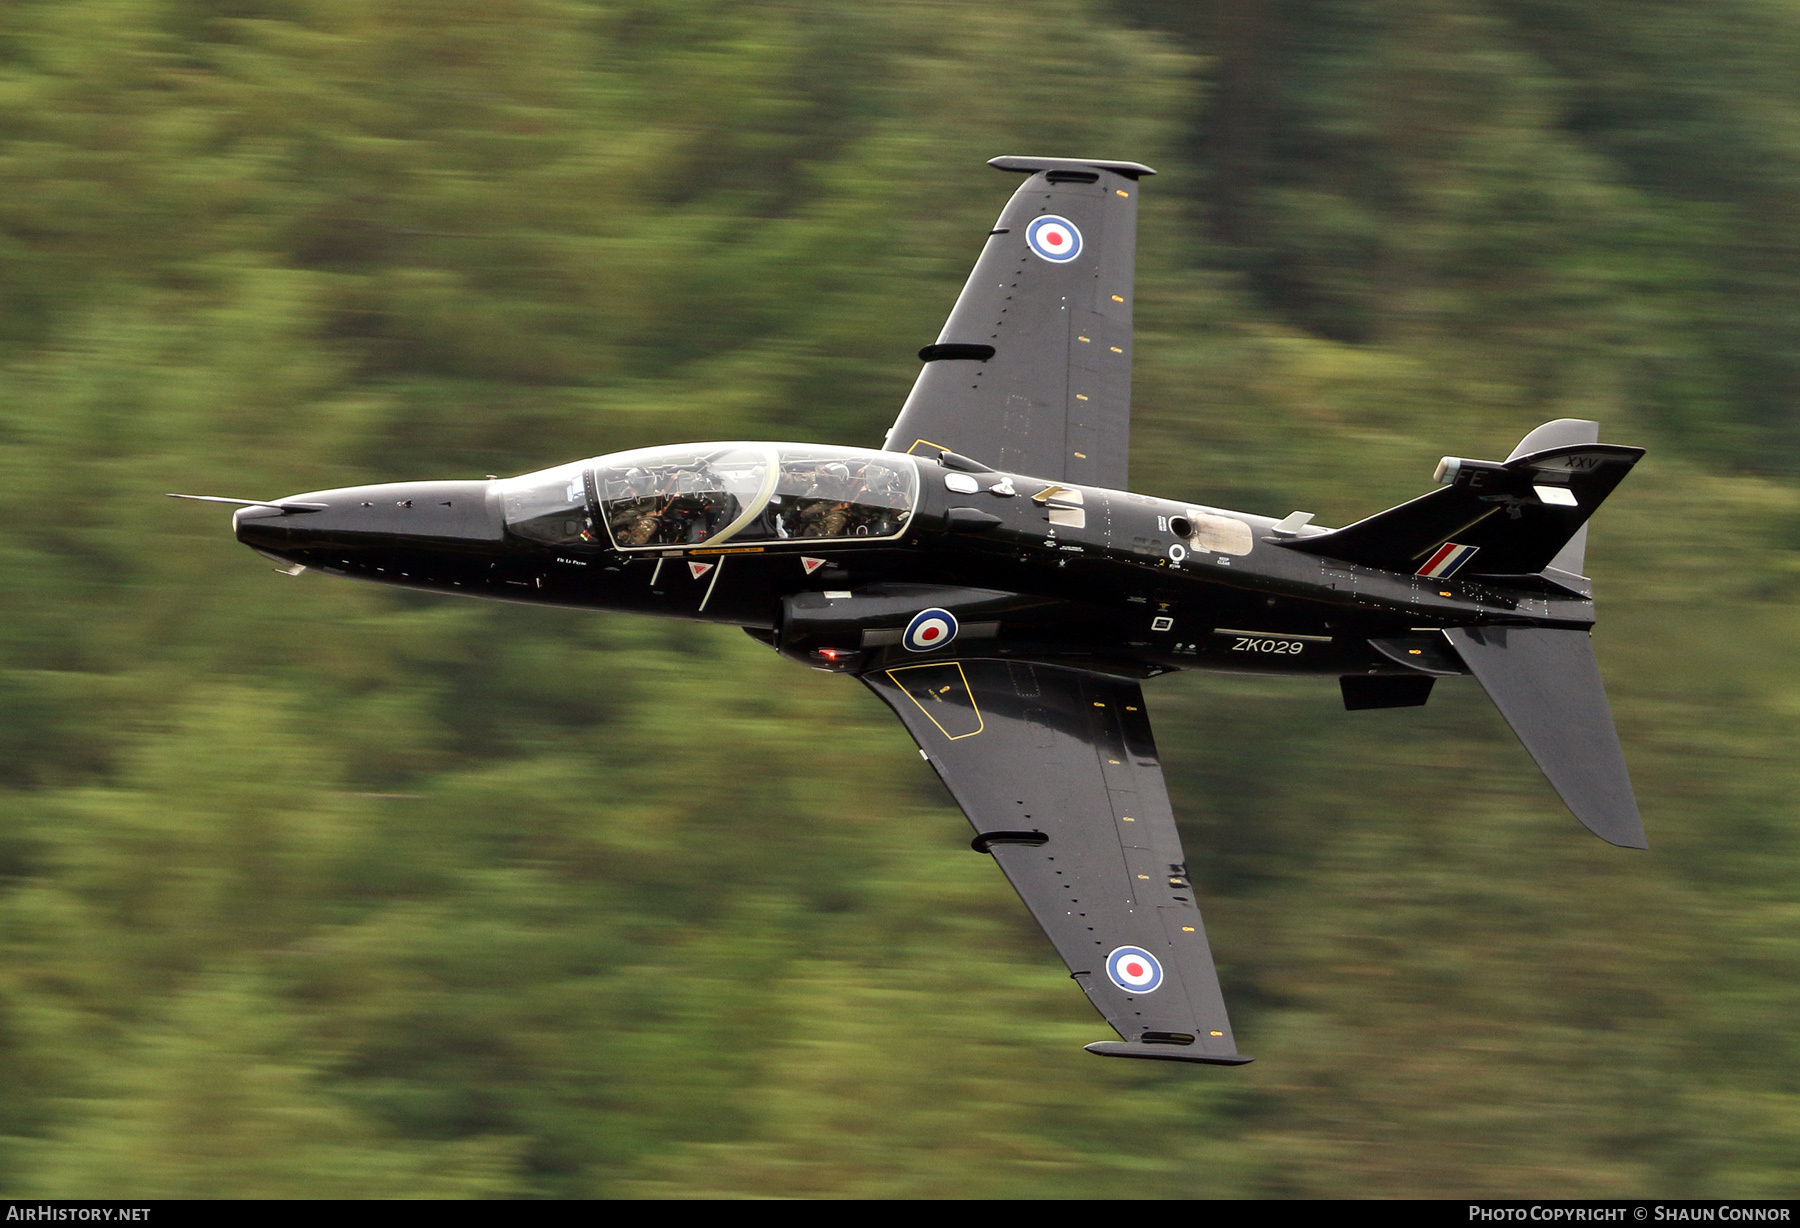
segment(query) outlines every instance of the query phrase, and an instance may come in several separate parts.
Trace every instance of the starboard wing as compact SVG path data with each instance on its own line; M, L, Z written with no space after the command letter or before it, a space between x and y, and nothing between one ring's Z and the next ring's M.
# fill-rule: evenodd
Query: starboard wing
M919 352L925 365L884 445L888 450L919 453L950 450L1004 471L1117 489L1128 485L1131 338L1138 180L1154 171L1137 163L1008 157L991 160L996 168L1030 174L1002 212L937 342Z
M1105 1055L1236 1065L1252 1060L1237 1053L1200 913L1195 903L1139 683L1039 663L962 659L871 670L862 680L893 708L974 826L976 848L992 854L1094 1005L1124 1040L1087 1046Z

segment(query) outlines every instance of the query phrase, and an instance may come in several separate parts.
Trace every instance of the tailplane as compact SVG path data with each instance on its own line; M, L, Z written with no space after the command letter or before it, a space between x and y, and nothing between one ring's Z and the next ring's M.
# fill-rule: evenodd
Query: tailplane
M1643 849L1648 843L1587 631L1529 627L1454 628L1445 633L1575 817L1600 838L1618 846Z

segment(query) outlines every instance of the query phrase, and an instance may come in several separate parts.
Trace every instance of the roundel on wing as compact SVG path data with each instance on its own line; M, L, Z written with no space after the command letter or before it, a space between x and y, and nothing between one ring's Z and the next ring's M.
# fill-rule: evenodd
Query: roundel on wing
M1142 948L1134 946L1120 946L1107 957L1106 966L1107 974L1116 986L1128 993L1138 994L1154 992L1163 982L1163 971L1157 959Z
M1080 232L1073 222L1056 215L1043 215L1034 219L1027 227L1026 236L1029 247L1037 256L1053 263L1067 263L1077 258L1081 251L1083 243Z
M933 608L919 612L910 622L903 636L903 646L914 652L926 652L943 647L954 640L958 631L957 621L949 611L939 608Z

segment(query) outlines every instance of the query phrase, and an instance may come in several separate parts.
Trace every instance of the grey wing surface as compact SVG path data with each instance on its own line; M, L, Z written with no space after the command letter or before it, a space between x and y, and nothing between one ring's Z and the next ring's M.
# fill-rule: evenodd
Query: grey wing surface
M992 854L1090 999L1123 1039L1087 1046L1104 1055L1235 1065L1252 1060L1237 1053L1201 916L1197 909L1138 682L1017 661L962 659L873 670L862 678L899 716L977 831L975 846Z
M1445 633L1574 816L1600 838L1622 847L1647 849L1647 839L1590 638L1586 630L1528 627L1449 628Z
M919 352L925 366L883 446L898 452L954 451L1004 471L1116 489L1128 486L1131 339L1138 179L1154 171L1137 163L1007 157L992 159L990 166L1030 174L1001 214L937 342Z

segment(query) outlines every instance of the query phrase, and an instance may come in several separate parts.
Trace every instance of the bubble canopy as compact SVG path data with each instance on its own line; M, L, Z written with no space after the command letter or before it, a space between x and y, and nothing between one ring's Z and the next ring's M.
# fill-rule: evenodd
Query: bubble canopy
M665 446L624 452L528 474L499 483L506 524L514 534L553 545L609 544L622 550L814 540L895 538L903 533L915 507L919 481L915 461L903 455L826 446L729 442Z

